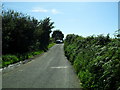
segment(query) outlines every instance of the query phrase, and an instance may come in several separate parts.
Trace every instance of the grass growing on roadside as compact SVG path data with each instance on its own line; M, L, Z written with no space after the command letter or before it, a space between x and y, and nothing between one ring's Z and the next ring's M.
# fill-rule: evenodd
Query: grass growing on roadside
M0 68L2 68L2 57L0 57Z
M19 61L18 57L14 55L2 55L2 64L3 66L1 67L9 66L7 65L12 64Z
M48 49L55 45L55 43L51 43L48 45Z
M13 64L20 61L25 61L23 60L28 59L34 57L35 55L39 55L45 52L42 50L37 50L39 51L35 51L27 53L22 54L10 55L11 54L7 55L2 55L2 67L6 67L11 64ZM55 45L55 43L51 43L48 45L48 49Z

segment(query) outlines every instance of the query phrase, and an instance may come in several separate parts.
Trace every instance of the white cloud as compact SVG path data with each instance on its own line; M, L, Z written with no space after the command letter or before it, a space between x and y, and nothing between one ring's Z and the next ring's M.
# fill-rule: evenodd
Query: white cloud
M50 13L55 14L59 14L62 13L55 9L46 9L39 7L35 7L30 11L32 12L36 12L40 13L38 12L43 13Z
M33 9L32 12L44 12L44 13L48 12L48 10L41 8L35 8L37 9Z
M51 13L55 14L59 14L60 12L55 9L53 9L52 8Z

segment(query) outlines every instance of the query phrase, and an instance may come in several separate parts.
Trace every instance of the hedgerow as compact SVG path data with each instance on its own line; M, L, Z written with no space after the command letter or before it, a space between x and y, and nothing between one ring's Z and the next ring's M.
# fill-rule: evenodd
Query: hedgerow
M84 38L84 37L72 34L68 34L64 42L64 46L65 54L68 59L73 65L79 78L80 78L83 88L87 89L106 90L116 90L119 88L120 88L120 51L120 39L116 38L113 39L108 36L110 35L105 36L101 35L97 36L91 36Z

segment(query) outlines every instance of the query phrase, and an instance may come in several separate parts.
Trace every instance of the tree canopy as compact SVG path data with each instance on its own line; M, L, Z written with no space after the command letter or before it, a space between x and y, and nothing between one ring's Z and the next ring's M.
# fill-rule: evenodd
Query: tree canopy
M53 24L55 23L50 21L52 20L48 17L43 20L38 21L38 20L33 17L31 17L27 15L21 14L23 13L16 12L13 10L6 10L8 11L3 10L2 13L2 30L3 28L2 32L3 50L3 54L7 54L22 53L28 52L40 49L45 50L47 50L47 47L49 43L50 38L49 34L53 31L50 29L54 28Z
M63 42L64 34L63 35L62 31L58 30L54 30L56 31L53 31L52 37L54 40L54 41L58 40L62 40Z

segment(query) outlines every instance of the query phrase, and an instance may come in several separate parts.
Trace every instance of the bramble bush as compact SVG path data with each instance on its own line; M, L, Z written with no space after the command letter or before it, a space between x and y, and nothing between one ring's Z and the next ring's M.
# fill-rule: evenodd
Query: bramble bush
M84 38L84 37L72 34L68 34L64 42L64 46L65 54L69 61L71 62L75 69L77 74L81 81L83 88L87 89L106 90L116 90L120 88L120 51L120 39L118 38L110 38L109 35L105 36L101 35L95 36L91 36Z

